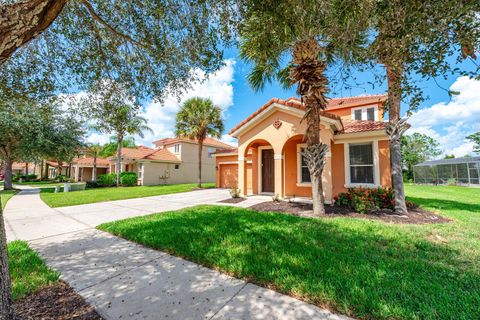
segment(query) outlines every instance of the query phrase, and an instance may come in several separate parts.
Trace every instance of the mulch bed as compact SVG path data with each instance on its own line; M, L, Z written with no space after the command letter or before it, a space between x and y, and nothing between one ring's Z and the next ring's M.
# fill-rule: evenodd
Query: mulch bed
M367 214L361 214L354 212L351 208L347 207L331 205L325 205L326 217L332 218L337 217L348 217L381 220L387 222L403 224L406 224L445 223L451 221L451 220L434 213L426 211L420 208L409 208L407 215L396 215L392 210L382 210ZM249 209L259 211L284 213L304 217L316 217L312 211L312 204L307 203L280 201L269 201L250 206Z
M104 320L101 316L97 314L94 308L91 306L65 282L60 281L20 300L14 303L18 319L23 320L39 319L46 320L65 320L69 319L82 320Z
M237 198L230 198L225 200L217 201L220 203L238 203L242 202L246 200L246 198L242 198L241 197Z

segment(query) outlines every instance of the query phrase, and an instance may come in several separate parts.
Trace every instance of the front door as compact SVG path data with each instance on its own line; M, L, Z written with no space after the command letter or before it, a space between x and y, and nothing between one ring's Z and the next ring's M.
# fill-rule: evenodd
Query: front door
M273 149L265 149L261 151L262 157L262 192L266 192L273 193L274 191L274 154Z

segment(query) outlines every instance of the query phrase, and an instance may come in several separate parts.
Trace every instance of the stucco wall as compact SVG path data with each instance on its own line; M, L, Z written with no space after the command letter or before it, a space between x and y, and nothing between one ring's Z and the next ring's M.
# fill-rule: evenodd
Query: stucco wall
M382 103L378 103L380 104L375 104L361 105L352 107L333 110L328 110L329 113L337 115L341 117L342 121L348 121L353 120L352 117L352 109L355 108L360 108L372 106L377 106L378 108L377 114L379 122L384 120L383 110L383 106Z
M391 178L390 154L389 140L382 140L378 142L379 149L380 167L381 186L386 187L392 187Z
M143 185L157 185L162 183L165 181L160 179L160 176L169 175L167 182L168 184L187 183L196 183L198 179L198 163L188 162L179 164L179 169L175 169L175 163L151 162L143 162L144 167L143 180ZM215 182L215 164L202 164L202 182Z

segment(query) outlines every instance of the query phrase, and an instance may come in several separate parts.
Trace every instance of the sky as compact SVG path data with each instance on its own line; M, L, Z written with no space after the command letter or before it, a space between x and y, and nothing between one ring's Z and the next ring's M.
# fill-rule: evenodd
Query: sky
M196 96L211 98L214 103L222 108L226 130L221 140L235 146L237 141L228 135L229 130L259 108L270 99L274 97L285 98L296 96L295 89L285 90L277 83L268 84L261 92L256 92L248 85L247 78L250 71L250 66L241 60L236 49L225 50L225 63L223 67L206 78L204 73L196 70L200 76L205 79L202 83L193 84L191 89L182 96L180 102L174 97L167 97L163 104L148 102L144 103L142 115L148 120L149 127L153 130L153 134L147 133L144 138L135 137L137 144L152 146L151 142L157 139L174 136L175 116L183 100ZM480 82L463 77L450 76L445 79L437 79L437 83L433 81L420 81L419 84L427 98L416 112L412 114L408 122L413 126L407 133L419 132L426 134L436 139L440 144L443 153L440 158L447 154L453 154L458 157L468 154L473 155L473 144L464 138L469 134L480 131ZM359 95L382 93L387 92L384 84L373 87L369 86L357 87L347 90L338 90L330 93L329 97L335 97ZM105 143L109 140L107 136L92 132L87 139L91 142ZM358 72L354 75L365 83L374 79L371 74ZM445 88L460 92L460 94L450 97ZM402 109L404 114L408 106L403 105Z

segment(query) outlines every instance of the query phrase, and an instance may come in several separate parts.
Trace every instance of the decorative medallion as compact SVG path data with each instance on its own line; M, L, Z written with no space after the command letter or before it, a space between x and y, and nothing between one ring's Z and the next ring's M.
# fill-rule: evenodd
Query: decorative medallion
M280 120L275 120L273 123L274 128L278 130L282 125L282 121Z

